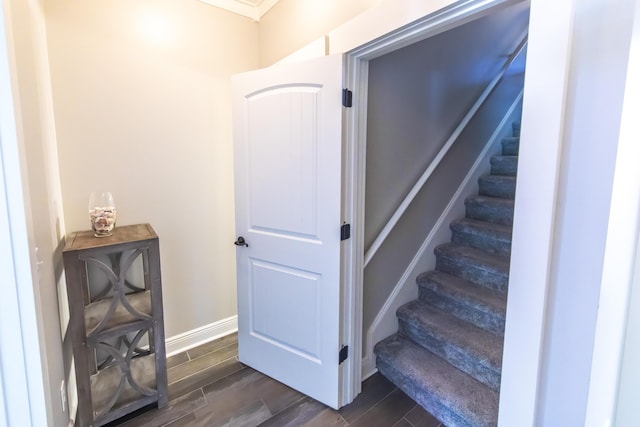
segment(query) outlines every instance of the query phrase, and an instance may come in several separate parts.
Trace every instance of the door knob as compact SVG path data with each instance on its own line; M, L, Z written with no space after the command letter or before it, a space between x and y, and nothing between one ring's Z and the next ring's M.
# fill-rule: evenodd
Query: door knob
M237 246L242 246L249 247L249 246L246 242L244 238L245 237L239 236L235 242L233 243Z

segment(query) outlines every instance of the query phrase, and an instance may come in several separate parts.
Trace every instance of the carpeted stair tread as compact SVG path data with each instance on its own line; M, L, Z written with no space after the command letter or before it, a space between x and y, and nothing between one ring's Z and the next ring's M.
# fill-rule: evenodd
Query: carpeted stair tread
M454 366L494 389L499 390L502 355L502 338L465 321L451 315L419 300L414 300L400 307L397 311L397 315L399 322L399 331L408 337L414 342L446 360Z
M419 299L433 305L440 309L489 331L499 334L503 334L504 330L506 311L506 294L483 286L479 286L460 278L435 270L420 274L417 278L419 289Z
M435 248L436 260L436 270L451 274L477 284L501 291L506 292L508 283L509 263L509 257L494 254L466 246L448 243L439 246Z
M518 155L501 155L499 156L494 156L490 159L491 167L491 173L496 175L500 175L515 176L517 173Z
M479 187L479 193L481 196L485 196L501 198L514 199L515 198L516 184L516 176L496 175L488 175L482 176L478 179Z
M455 220L449 225L452 232L452 242L455 243L469 246L499 254L506 255L510 254L512 237L512 231L510 226L471 219L466 217L465 219Z
M514 199L510 199L482 196L472 196L465 199L466 214L468 218L480 220L498 224L508 225L511 226L513 222Z
M493 427L497 425L498 407L498 393L448 363L441 358L426 350L399 334L395 334L377 344L374 351L377 355L377 366L381 373L428 411L449 427Z
M519 149L519 144L520 138L517 136L513 137L506 137L501 140L502 146L502 155L518 155Z

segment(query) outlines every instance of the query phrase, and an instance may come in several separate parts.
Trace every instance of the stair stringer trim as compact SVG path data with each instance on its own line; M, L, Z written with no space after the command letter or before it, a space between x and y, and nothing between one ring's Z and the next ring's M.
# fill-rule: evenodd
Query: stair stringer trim
M501 153L501 139L512 134L511 124L520 114L523 91L521 91L515 99L492 134L488 139L483 149L420 247L400 278L364 336L364 352L362 360L362 381L377 372L373 349L376 343L398 331L398 324L396 312L399 307L413 300L418 298L418 287L415 282L420 273L435 269L435 260L434 251L436 246L449 242L451 238L449 223L465 216L465 206L464 202L467 197L478 192L477 178L490 171L490 157Z

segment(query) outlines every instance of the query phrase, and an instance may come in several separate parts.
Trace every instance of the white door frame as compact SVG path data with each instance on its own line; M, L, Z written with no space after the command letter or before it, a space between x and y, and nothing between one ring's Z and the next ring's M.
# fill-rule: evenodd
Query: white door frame
M0 425L47 426L47 414L36 310L38 306L34 289L21 168L18 133L11 80L4 3L0 0L0 237L0 276L3 286L0 301L0 400Z
M353 108L346 109L343 130L345 141L345 151L343 155L344 181L343 198L344 219L352 224L352 238L344 256L345 309L345 341L352 343L347 368L351 371L344 376L343 389L348 403L360 392L363 375L362 368L363 325L362 321L363 299L364 240L366 157L368 74L369 61L376 58L461 25L477 18L527 0L467 0L448 6L348 51L345 60L345 86L353 91ZM330 49L341 49L345 43L338 42L335 46L330 35Z
M637 166L640 150L637 139L640 134L640 125L637 120L637 115L640 110L640 84L637 80L640 64L640 1L636 0L636 8L630 46L624 100L622 111L607 236L596 328L587 408L586 425L592 427L607 425L625 426L634 424L637 418L635 411L637 397L640 390L640 370L637 365L640 336L640 257L639 247L640 237L640 171Z

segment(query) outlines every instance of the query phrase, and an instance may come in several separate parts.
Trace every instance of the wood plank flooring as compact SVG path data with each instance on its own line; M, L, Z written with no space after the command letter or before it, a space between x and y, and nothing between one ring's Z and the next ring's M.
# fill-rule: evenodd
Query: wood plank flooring
M111 427L212 427L216 426L237 427L281 427L285 426L332 427L445 427L440 422L378 373L364 381L362 393L350 404L336 411L238 362L237 334L233 334L168 358L169 404L164 409L150 408L139 411L107 426Z

